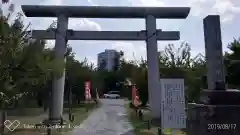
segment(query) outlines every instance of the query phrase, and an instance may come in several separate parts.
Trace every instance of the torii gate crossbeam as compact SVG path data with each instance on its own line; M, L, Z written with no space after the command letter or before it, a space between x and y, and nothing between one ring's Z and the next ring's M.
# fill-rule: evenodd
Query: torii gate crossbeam
M67 40L147 40L147 33L144 31L78 31L68 30L66 37ZM156 35L157 40L179 40L180 38L180 32L178 31L158 31L157 30ZM41 30L33 30L32 33L32 38L39 38L49 40L56 39L56 32L55 34L56 29L51 31Z
M190 7L116 7L94 6L43 6L27 5L23 5L22 8L23 11L27 17L58 17L57 31L53 37L53 33L46 33L47 37L44 38L56 38L55 47L55 57L64 60L64 55L66 50L66 46L67 38L72 39L76 39L97 40L111 40L111 34L112 36L112 40L139 40L141 39L146 41L147 47L148 80L149 100L152 117L156 118L160 117L160 87L159 76L158 55L157 40L161 38L167 40L175 40L179 39L179 33L173 32L160 32L156 30L156 18L173 19L185 19L188 15L190 11ZM74 31L74 33L79 33L79 36L70 36L68 30L68 17L83 18L142 18L146 20L146 33L142 32L138 35L139 32L125 32L129 36L123 36L124 32L81 32ZM55 121L59 120L62 114L63 107L64 85L65 76L65 72L63 70L63 75L60 79L55 78L53 84L52 99L49 117L50 121ZM37 32L40 33L44 33L43 31ZM89 34L93 34L92 38ZM165 38L164 35L168 35Z

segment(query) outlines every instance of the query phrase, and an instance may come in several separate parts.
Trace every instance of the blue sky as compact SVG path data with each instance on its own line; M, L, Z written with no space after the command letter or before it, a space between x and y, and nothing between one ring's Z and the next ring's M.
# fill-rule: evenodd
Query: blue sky
M193 56L200 52L204 54L203 22L203 19L208 15L217 14L221 16L222 36L224 51L228 50L226 45L234 39L240 37L239 33L240 29L239 25L240 21L239 15L240 11L240 0L184 0L184 2L180 2L180 0L11 0L15 5L15 11L21 11L20 4L29 5L67 5L102 6L155 6L159 7L166 6L173 7L177 6L184 7L191 7L190 13L187 19L183 20L157 20L157 29L167 30L180 31L180 41L162 41L158 42L158 48L160 52L169 43L173 43L177 46L179 46L181 41L187 41L191 46ZM144 41L140 42L120 41L69 41L69 44L72 46L78 60L83 60L86 56L89 61L96 63L97 58L97 54L107 49L112 49L123 50L125 54L125 58L129 60L144 58L146 58L146 46ZM69 26L70 29L81 30L141 30L145 29L145 21L137 19L90 19L81 18L77 19L70 19ZM45 29L57 18L25 18L25 23L31 22L32 24L31 29ZM49 41L50 48L54 45L54 41ZM7 5L4 5L5 12L6 14Z

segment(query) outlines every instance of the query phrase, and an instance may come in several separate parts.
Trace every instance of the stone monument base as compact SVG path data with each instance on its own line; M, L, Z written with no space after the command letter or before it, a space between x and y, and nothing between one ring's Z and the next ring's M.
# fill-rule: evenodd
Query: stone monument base
M240 91L236 90L229 89L225 90L203 90L201 94L202 101L203 100L206 100L202 102L204 102L204 104L217 105L240 105Z
M227 91L216 90L212 91L208 90L209 91L203 91L203 96L202 94L205 103L204 104L200 104L192 103L188 104L187 119L187 130L186 128L187 135L240 135L240 104L239 99L240 101L240 95L239 91L225 90Z
M239 106L225 105L214 105L194 104L189 104L188 107L187 127L186 131L188 135L240 135L240 104Z

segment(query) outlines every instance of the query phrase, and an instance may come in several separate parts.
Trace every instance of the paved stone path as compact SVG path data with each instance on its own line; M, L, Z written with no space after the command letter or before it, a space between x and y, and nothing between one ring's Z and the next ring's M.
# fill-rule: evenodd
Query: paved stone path
M128 122L126 114L126 111L124 107L124 100L120 99L101 99L102 107L94 111L80 126L75 128L72 133L71 135L133 135L132 131L132 127L130 123Z

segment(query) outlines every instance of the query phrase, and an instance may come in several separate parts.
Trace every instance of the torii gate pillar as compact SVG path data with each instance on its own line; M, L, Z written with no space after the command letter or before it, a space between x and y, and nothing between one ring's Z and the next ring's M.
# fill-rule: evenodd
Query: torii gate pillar
M160 114L160 110L161 110L159 101L157 101L155 100L160 98L160 83L159 79L160 79L159 73L158 56L158 50L156 34L156 19L154 16L150 15L148 15L145 20L146 20L146 25L147 37L148 37L146 40L147 58L148 74L148 86L149 92L148 90L149 96L149 100L151 112L152 117L157 118L158 118Z
M65 77L65 67L62 76L59 78L54 78L53 83L53 87L51 97L50 109L49 114L49 120L53 121L55 120L58 124L59 119L62 115L63 109L64 95ZM63 14L62 14L57 17L57 28L55 44L54 53L55 59L63 60L65 57L67 41L65 37L67 36L68 24L68 17L67 17Z

